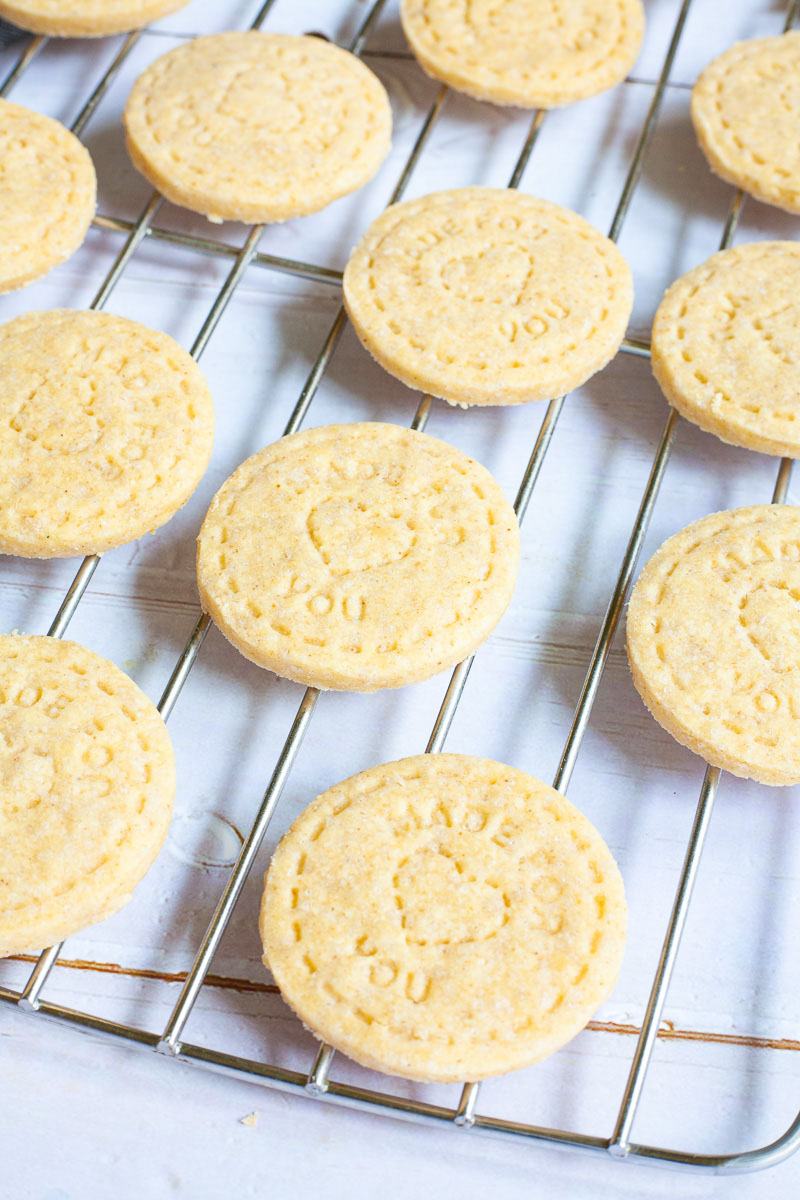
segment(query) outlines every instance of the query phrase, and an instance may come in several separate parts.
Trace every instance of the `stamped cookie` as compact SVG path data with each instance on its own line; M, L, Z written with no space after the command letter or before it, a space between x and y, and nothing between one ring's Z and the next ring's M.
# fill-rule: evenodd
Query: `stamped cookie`
M672 284L656 312L652 335L652 369L664 393L682 415L727 442L775 455L800 457L800 353L797 348L800 325L800 244L795 242L757 242L722 251Z
M718 513L695 523L667 540L645 567L632 593L627 622L628 655L635 685L657 721L681 743L713 764L734 774L776 786L800 783L800 511L794 506L762 505Z
M369 692L423 680L463 660L486 638L504 612L514 588L519 552L519 533L515 513L488 471L452 446L421 433L381 422L321 427L288 436L251 457L228 479L213 500L198 538L198 582L202 604L228 639L249 659L285 677L314 687Z
M692 91L691 117L699 143L713 171L722 178L761 200L794 213L800 212L800 143L796 134L800 115L800 90L796 84L800 73L800 30L781 35L736 43L709 64L699 77Z
M55 310L25 314L0 327L0 404L5 418L0 424L0 552L31 557L59 557L98 553L140 537L164 523L191 496L207 465L213 438L213 408L207 384L195 362L172 338L126 319L94 311Z
M0 956L43 949L115 912L125 904L155 858L168 830L175 789L175 770L170 739L159 713L133 681L112 663L76 644L47 637L0 636Z
M318 211L336 199L361 187L375 174L390 148L391 112L386 92L377 77L351 53L318 38L248 32L232 32L195 39L157 59L139 78L130 95L124 113L128 150L135 167L170 201L206 215L212 221L230 219L253 223L276 222Z
M132 30L186 6L189 0L0 0L0 16L22 28L36 33L54 36L99 36Z
M622 881L610 852L595 828L563 796L530 775L491 760L454 754L417 756L367 770L326 791L307 808L278 846L268 872L259 920L266 961L285 999L313 1033L367 1067L413 1079L441 1082L479 1079L521 1068L550 1054L580 1031L614 986L624 951L626 912Z
M451 0L401 0L401 18L404 31L417 60L428 74L471 96L500 104L545 108L559 107L607 90L622 81L638 55L645 20L640 0L506 0L480 0L476 3L453 4Z
M57 121L14 103L0 98L0 293L20 288L43 275L70 257L81 244L94 214L96 198L96 176L90 155L74 135Z
M350 318L363 345L387 371L411 387L457 404L504 405L557 397L578 386L608 363L618 350L632 308L633 294L631 271L616 246L577 214L554 204L512 190L473 187L434 194L390 207L370 225L350 256L344 275L344 298Z

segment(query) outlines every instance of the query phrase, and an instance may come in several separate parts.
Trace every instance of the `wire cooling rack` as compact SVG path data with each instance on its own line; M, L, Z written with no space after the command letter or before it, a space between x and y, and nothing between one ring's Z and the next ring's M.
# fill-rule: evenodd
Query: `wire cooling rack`
M370 1073L367 1087L332 1078L337 1064L332 1048L322 1045L302 1070L185 1039L185 1028L210 977L210 970L295 763L320 695L311 687L303 694L252 824L243 839L240 852L217 899L215 910L165 1023L153 1030L60 1004L43 996L64 948L59 945L44 951L20 987L0 987L0 1000L23 1011L201 1067L272 1087L361 1109L477 1133L582 1149L619 1158L724 1173L755 1170L772 1165L794 1152L800 1142L800 1116L771 1144L734 1153L711 1154L661 1148L632 1141L632 1130L663 1021L664 1010L720 779L718 769L706 770L648 1000L610 1133L602 1134L542 1126L483 1113L479 1084L465 1084L455 1104L419 1098L411 1088L401 1095L383 1090L386 1081ZM260 268L335 289L341 284L341 271L323 265L258 250L264 227L251 228L241 245L157 223L163 199L154 192L134 221L98 213L94 226L119 240L120 247L89 307L103 308L144 242L180 247L200 259L229 261L230 268L192 345L191 354L199 360L247 273ZM617 579L603 619L553 781L555 787L565 793L584 742L626 596L673 449L680 418L671 410L656 450ZM623 182L608 233L619 240L660 118L670 76L693 0L685 0L674 6L673 22L647 110L632 144ZM297 430L306 418L347 324L344 310L339 308L285 425L284 435ZM562 396L547 406L517 491L515 508L522 522L542 472L565 400ZM211 621L200 611L158 704L164 718L169 719L204 645ZM405 195L448 100L448 88L440 87L423 118L389 198L391 204ZM136 31L123 39L70 127L80 138L143 36ZM472 657L453 671L425 750L440 752L451 729L473 662ZM82 562L48 631L51 636L63 637L101 560L95 555ZM549 115L539 110L532 114L507 187L519 187ZM0 88L1 96L10 96L48 42L36 37L20 43L19 57ZM348 48L358 55L369 54L369 42L387 2L378 0L367 10ZM736 192L719 239L719 249L732 244L745 198ZM786 499L792 463L781 461L772 501ZM622 351L646 359L650 350L645 338L628 336ZM422 396L411 425L423 430L435 402ZM266 28L276 0L267 0L253 16L250 28ZM793 26L800 2L795 0L785 15L784 29Z

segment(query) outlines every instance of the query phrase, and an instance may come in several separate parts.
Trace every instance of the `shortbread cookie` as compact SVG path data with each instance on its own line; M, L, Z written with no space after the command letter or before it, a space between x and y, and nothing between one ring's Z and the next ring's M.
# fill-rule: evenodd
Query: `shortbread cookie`
M493 477L481 466L448 444L421 433L381 422L320 427L286 437L249 458L225 483L211 505L198 539L198 581L202 604L225 635L247 658L283 676L314 687L369 692L423 680L463 660L486 638L504 612L513 591L519 555L517 518Z
M99 36L132 30L186 6L189 0L0 0L0 16L22 28L41 34L53 36Z
M124 112L128 151L136 168L172 202L203 214L213 221L231 219L252 223L275 222L315 212L334 200L363 186L376 172L390 148L391 114L387 94L377 77L353 55L318 38L248 32L232 32L195 39L156 60L135 83Z
M552 109L599 93L621 82L638 56L645 20L640 0L506 0L481 0L477 3L453 4L451 0L401 0L401 19L406 36L417 59L428 74L471 96L501 104Z
M713 171L722 178L761 200L794 213L800 212L800 143L796 134L800 117L800 91L796 85L800 73L800 30L782 35L737 43L710 63L698 78L692 92L691 117L699 143Z
M800 512L795 506L765 505L720 512L695 523L668 539L645 567L631 596L627 628L628 653L635 685L658 722L679 741L712 764L735 774L775 785L800 783Z
M0 552L33 557L57 557L98 553L140 537L164 523L191 496L207 465L213 438L213 408L207 384L195 362L172 338L123 318L94 311L57 310L27 313L0 327L0 406L5 417L0 424Z
M96 198L96 176L90 155L74 135L57 121L9 101L0 99L0 293L21 288L69 258L81 244L94 214Z
M344 275L344 298L350 318L362 343L383 367L407 385L456 404L503 405L557 397L578 386L608 363L618 350L633 305L631 271L616 246L577 214L549 202L510 190L473 187L429 195L390 207L370 225L350 257Z
M131 679L110 662L72 642L43 637L0 636L0 956L40 950L121 909L157 855L168 829L175 789L175 771L170 739L158 711Z
M800 355L797 348L800 325L800 244L796 242L757 242L722 251L672 284L656 312L652 335L652 369L664 393L682 415L727 442L776 455L800 457Z
M479 1079L517 1069L547 1056L580 1031L613 987L623 958L626 912L622 882L610 852L595 828L563 796L530 775L490 760L454 754L417 756L367 770L326 791L306 809L277 848L267 875L260 920L266 962L286 1000L312 1032L365 1066L414 1079L443 1082Z

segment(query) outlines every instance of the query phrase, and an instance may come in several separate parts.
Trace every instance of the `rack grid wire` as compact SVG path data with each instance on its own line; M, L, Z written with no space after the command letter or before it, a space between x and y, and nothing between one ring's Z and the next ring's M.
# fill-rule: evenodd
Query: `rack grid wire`
M631 1133L656 1041L721 774L718 769L707 767L650 995L611 1136L593 1135L496 1118L477 1112L480 1084L466 1083L455 1108L337 1082L330 1077L335 1051L322 1044L307 1071L300 1072L183 1040L182 1036L296 759L320 693L308 687L303 696L261 802L164 1029L147 1030L45 1000L41 995L61 954L62 944L43 951L21 989L0 987L0 1000L17 1009L87 1031L106 1039L139 1046L175 1060L301 1095L337 1102L358 1109L495 1136L546 1143L636 1161L724 1174L763 1169L785 1159L800 1146L800 1116L771 1144L733 1154L701 1154L634 1143ZM201 255L232 260L230 269L190 350L199 360L248 268L259 267L338 288L342 273L329 267L258 251L263 226L252 227L242 246L172 230L153 224L163 201L155 191L135 221L96 214L94 226L124 236L123 244L90 307L102 309L144 239L173 243ZM588 668L552 786L566 793L587 728L625 600L674 443L679 416L670 410ZM670 73L693 0L676 3L675 22L647 113L638 135L608 234L613 241L619 238L657 124ZM284 436L301 428L347 322L343 306L335 317L285 427ZM566 398L560 396L548 405L517 493L514 510L523 521ZM169 718L205 641L211 622L201 611L157 705L165 720ZM475 656L454 669L426 748L427 754L442 751ZM137 30L127 36L70 127L79 137L142 36ZM442 111L449 89L442 85L425 116L388 203L401 199ZM99 555L84 559L47 633L62 638L100 562ZM518 188L547 116L546 110L535 111L507 187ZM30 38L0 88L0 96L7 97L49 40L38 36ZM374 0L348 49L361 56L387 0ZM720 250L732 245L745 196L735 193L719 243ZM773 504L785 501L793 461L781 460L773 493ZM648 341L631 335L623 341L622 352L648 358ZM425 428L433 400L423 395L410 427ZM262 29L276 0L265 0L248 27ZM800 0L793 0L785 14L784 31L797 21Z

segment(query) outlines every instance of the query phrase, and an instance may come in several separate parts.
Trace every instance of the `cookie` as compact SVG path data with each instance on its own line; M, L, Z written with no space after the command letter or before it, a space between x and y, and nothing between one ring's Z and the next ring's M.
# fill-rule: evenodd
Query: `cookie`
M0 0L0 16L18 26L36 33L54 36L99 36L133 30L186 6L189 0Z
M793 213L800 213L800 144L797 137L797 125L800 118L800 94L796 85L800 70L800 30L775 36L737 43L711 62L700 75L692 91L691 118L701 148L714 172L723 179L761 200Z
M174 756L167 730L155 707L132 681L112 663L76 644L48 637L0 636L0 956L41 950L121 909L155 858L168 830L175 790Z
M727 442L771 454L800 457L800 356L797 351L797 331L800 326L800 244L793 242L757 242L721 251L675 282L666 293L656 313L652 334L651 355L652 369L667 399L683 416Z
M627 620L628 654L635 686L657 721L680 742L712 764L740 776L775 785L800 783L800 513L795 506L762 505L718 513L695 523L667 540L645 567L632 593Z
M5 416L0 425L0 552L32 557L59 557L98 553L138 538L166 522L194 491L207 465L213 438L213 408L207 384L195 362L172 338L126 319L95 311L55 310L25 314L0 327L0 405Z
M171 202L204 214L212 221L231 219L251 223L277 222L318 211L336 199L360 188L375 174L390 148L391 112L386 92L377 77L351 53L318 38L248 32L199 37L157 59L137 81L124 111L128 151L135 167Z
M526 1066L553 1052L580 1031L614 986L624 951L626 912L622 881L611 854L596 829L563 796L530 775L491 760L456 754L420 755L367 770L324 792L304 811L278 846L268 870L260 917L265 959L284 997L312 1032L366 1067L417 1080L444 1082L480 1079Z
M344 299L350 319L363 345L384 368L407 385L455 404L503 405L555 398L582 384L616 355L634 302L630 268L615 245L574 212L514 190L472 187L437 193L390 207L371 224L351 254L344 273Z
M515 514L490 472L450 445L421 433L381 422L322 427L290 435L252 456L235 471L215 496L198 537L197 569L201 602L223 633L248 659L287 678L315 687L368 692L419 681L455 665L478 647L501 617L513 592L519 556L519 532Z
M82 243L95 211L96 195L96 176L90 155L74 135L57 121L14 103L0 98L0 293L17 289L44 275L71 256Z
M428 74L473 97L505 105L550 109L598 94L622 81L637 58L643 34L644 14L640 0L498 0L453 5L452 0L401 0L401 22L413 53Z

